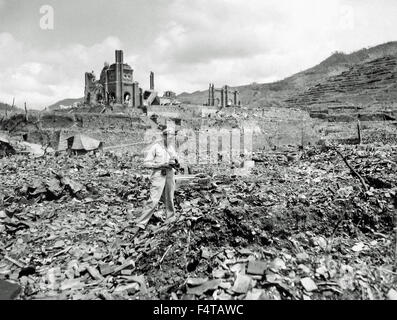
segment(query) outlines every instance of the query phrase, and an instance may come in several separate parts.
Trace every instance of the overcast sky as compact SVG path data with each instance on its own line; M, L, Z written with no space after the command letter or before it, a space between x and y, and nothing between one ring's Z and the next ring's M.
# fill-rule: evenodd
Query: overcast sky
M191 0L0 0L0 101L11 103L14 95L19 106L26 101L30 107L42 108L64 98L76 98L84 96L84 72L93 70L99 75L105 61L114 62L114 49L123 49L126 62L134 69L135 78L143 88L149 88L149 71L155 71L156 89L162 94L164 90L172 90L178 93L205 89L211 81L217 86L269 82L281 79L319 63L335 51L349 52L390 41L397 40L397 1L391 0ZM54 30L43 30L40 26L40 7L48 4L54 8Z

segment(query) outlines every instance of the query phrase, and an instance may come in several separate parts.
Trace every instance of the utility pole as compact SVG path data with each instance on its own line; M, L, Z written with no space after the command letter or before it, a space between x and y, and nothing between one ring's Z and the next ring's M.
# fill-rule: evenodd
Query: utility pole
M395 242L395 254L394 269L393 271L397 272L397 194L395 194L394 197L393 201L394 209L394 224Z
M27 109L26 102L24 103L25 115L25 121L28 121L28 114Z
M361 132L361 125L360 120L358 120L357 125L358 140L358 144L361 145L362 141Z

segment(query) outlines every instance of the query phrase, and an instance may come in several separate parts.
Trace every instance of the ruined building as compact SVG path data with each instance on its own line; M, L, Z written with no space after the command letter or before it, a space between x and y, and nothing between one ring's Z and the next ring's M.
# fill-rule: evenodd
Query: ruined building
M181 103L181 102L177 100L177 97L175 92L171 91L165 91L163 95L160 99L160 104L163 105L180 105Z
M224 87L220 88L215 88L214 84L209 83L208 97L208 101L207 105L210 106L216 106L221 107L234 106L241 105L241 103L239 99L239 92L235 90L236 91L233 91L229 90L230 87L226 85ZM220 93L217 96L216 98L216 93Z
M163 95L164 98L175 99L176 99L176 93L172 91L165 91Z
M134 71L129 64L124 63L123 54L123 50L115 50L115 63L111 64L105 63L104 67L101 72L99 80L97 80L94 72L88 73L90 72L85 73L85 92L84 103L93 105L98 104L112 105L117 104L132 107L138 107L161 104L156 92L154 89L154 72L150 73L150 90L144 90L139 87L139 83L134 80Z

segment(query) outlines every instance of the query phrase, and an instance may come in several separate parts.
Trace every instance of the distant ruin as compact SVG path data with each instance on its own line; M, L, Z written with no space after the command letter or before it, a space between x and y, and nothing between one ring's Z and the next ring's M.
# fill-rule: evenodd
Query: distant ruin
M100 104L107 105L122 105L135 108L153 105L160 105L160 99L157 93L154 89L154 73L150 72L150 89L145 90L140 87L138 82L134 80L134 71L129 64L124 63L123 52L122 50L115 50L115 63L111 64L105 63L98 81L93 71L85 73L85 84L84 103L90 105L96 105Z
M229 90L229 86L225 85L224 87L220 88L215 88L214 84L209 83L208 97L208 101L207 105L210 106L224 107L241 105L241 103L239 99L239 92L236 90L233 91ZM216 93L220 93L218 94L216 98Z
M115 63L110 65L106 61L100 75L99 79L97 79L94 71L85 73L84 104L93 106L97 105L118 106L146 109L146 107L163 105L164 106L180 105L176 95L173 91L165 91L161 98L155 90L155 79L154 72L150 72L150 76L149 89L143 89L136 80L134 82L134 71L130 65L124 62L124 55L122 50L115 50ZM221 88L215 88L214 84L209 84L208 101L202 105L220 108L231 106L241 106L241 102L239 99L239 91L235 90L230 90L230 87L226 85Z

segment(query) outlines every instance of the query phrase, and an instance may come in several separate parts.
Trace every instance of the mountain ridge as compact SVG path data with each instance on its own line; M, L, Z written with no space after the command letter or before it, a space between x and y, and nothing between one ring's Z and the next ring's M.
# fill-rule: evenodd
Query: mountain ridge
M362 64L380 58L388 56L393 56L397 57L397 41L393 41L367 48L364 48L347 54L339 51L335 52L318 64L308 69L299 72L280 80L269 83L255 83L247 84L231 87L231 89L240 91L240 99L244 105L252 107L290 107L294 97L301 95L308 90L313 87L327 81L329 78L337 76L349 70L352 66ZM183 92L176 96L178 100L184 103L201 104L206 103L208 96L208 89L203 90L197 90L191 93ZM75 99L64 99L53 104L47 107L48 110L59 108L62 105L71 105L77 102L82 102L84 98L77 98Z
M47 106L47 109L50 110L58 109L62 106L70 106L74 104L75 103L79 103L84 101L84 97L80 97L82 98L67 98L59 101L49 106Z
M240 99L244 105L249 105L253 107L283 106L288 107L291 105L286 101L296 95L300 94L311 87L325 81L330 77L335 76L349 70L352 66L386 56L397 56L397 41L382 44L369 48L364 48L348 54L341 52L336 52L326 59L315 66L306 70L297 73L278 81L270 83L256 83L232 87L232 90L240 90ZM198 93L182 94L178 95L178 100L187 103L204 103L207 101L208 91L204 90Z

